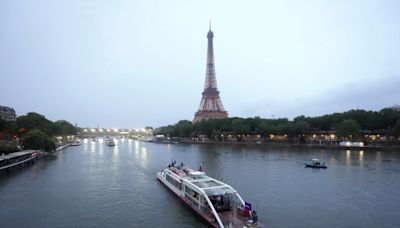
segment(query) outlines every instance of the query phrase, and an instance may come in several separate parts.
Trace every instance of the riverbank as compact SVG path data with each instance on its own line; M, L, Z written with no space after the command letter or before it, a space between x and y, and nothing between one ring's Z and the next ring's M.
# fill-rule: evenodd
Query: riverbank
M14 169L19 168L33 164L35 161L46 156L50 155L55 152L60 151L72 145L69 143L65 144L64 144L57 147L54 152L46 152L38 150L26 150L10 153L6 155L1 155L0 158L0 172L5 171L9 172L10 171Z
M65 143L67 144L59 145L55 150L56 152L64 149L72 145L70 144L72 143Z
M373 150L377 151L382 150L400 150L400 145L391 146L373 145L366 145L361 147L357 146L340 146L336 144L306 144L308 143L302 144L298 143L280 142L259 142L255 141L255 142L251 141L247 142L228 142L224 141L220 142L212 141L180 141L180 143L188 144L219 145L238 145L255 146L260 147L283 148L307 149L319 149L342 150Z

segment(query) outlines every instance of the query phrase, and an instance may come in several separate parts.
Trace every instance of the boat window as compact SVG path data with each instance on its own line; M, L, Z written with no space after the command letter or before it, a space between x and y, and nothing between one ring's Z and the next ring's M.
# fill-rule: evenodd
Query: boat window
M166 175L166 180L180 190L182 189L182 183L176 180L169 175Z
M210 196L209 198L214 207L217 212L222 212L231 211L234 207L233 197L232 194L226 194L222 195Z
M190 188L186 186L185 189L185 198L189 200L192 203L197 206L199 205L200 195L200 194L195 191L194 191Z

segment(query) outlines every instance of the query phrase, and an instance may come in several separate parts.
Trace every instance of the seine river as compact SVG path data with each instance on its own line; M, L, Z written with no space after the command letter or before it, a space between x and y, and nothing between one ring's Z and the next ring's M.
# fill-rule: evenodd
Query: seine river
M109 147L99 140L95 142L87 141L78 147L70 147L50 157L37 161L34 165L0 176L0 227L205 227L197 217L155 178L155 173L165 167L172 158L196 169L201 163L208 174L227 183L236 188L245 200L250 202L257 211L260 219L272 227L400 227L400 151L364 151L292 150L258 147L210 145L158 144L119 139L116 147ZM327 170L317 170L304 167L303 163L316 156L329 164Z

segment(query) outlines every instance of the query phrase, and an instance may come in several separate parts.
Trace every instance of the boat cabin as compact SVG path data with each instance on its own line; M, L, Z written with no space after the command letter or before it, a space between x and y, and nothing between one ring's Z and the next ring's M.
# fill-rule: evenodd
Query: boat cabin
M319 165L322 163L318 160L320 159L312 159L312 163L315 165Z

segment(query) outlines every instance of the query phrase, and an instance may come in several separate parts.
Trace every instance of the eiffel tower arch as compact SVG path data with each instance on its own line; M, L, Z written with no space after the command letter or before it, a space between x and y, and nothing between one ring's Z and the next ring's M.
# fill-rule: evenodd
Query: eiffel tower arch
M225 110L222 103L217 86L215 71L214 60L213 39L214 35L212 31L210 25L210 29L207 35L208 41L207 57L206 74L205 80L204 89L201 100L198 110L195 114L193 122L198 122L204 119L217 118L228 118L228 114Z

